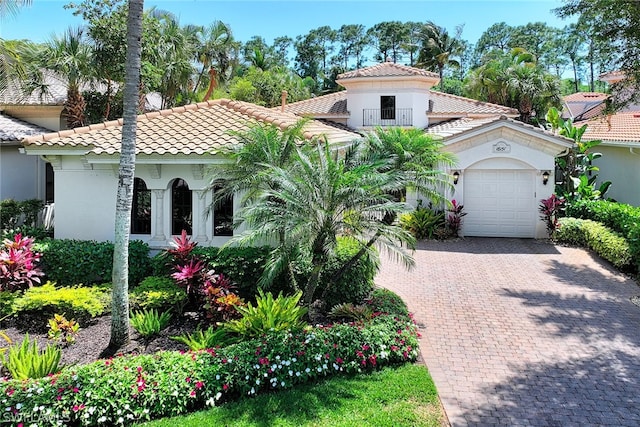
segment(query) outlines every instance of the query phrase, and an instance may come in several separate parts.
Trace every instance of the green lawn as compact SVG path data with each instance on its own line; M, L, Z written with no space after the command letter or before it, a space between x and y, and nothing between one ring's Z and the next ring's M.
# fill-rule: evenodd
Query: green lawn
M426 368L422 365L405 365L397 368L387 368L373 374L333 378L319 383L303 385L286 391L261 395L181 417L167 418L140 425L149 427L228 426L376 426L441 426L443 418L434 384Z

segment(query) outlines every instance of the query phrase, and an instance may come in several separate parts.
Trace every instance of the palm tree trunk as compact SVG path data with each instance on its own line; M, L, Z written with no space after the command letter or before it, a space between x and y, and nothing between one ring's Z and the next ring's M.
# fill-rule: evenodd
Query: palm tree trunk
M126 65L122 137L116 205L114 251L113 264L112 312L111 333L109 347L113 349L120 348L129 342L128 258L128 253L131 211L135 168L135 155L138 101L138 92L140 77L143 0L129 0L129 8L127 26L127 48Z

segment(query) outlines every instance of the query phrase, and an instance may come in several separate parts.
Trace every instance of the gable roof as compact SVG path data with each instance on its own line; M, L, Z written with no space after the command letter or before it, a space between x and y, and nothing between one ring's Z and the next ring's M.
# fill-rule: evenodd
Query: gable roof
M492 116L494 117L476 118L465 118L441 124L428 128L426 132L433 135L439 136L446 140L459 137L490 126L502 123L516 129L531 133L548 140L552 139L556 143L568 147L573 146L573 140L556 134L554 132L535 126L504 116Z
M432 90L429 95L432 109L426 113L430 117L455 118L472 116L476 117L502 115L514 117L518 115L518 111L514 109L500 105L484 102ZM319 118L330 118L349 117L347 101L347 91L341 91L285 105L285 111L301 116L309 116ZM275 107L272 109L279 111L281 107Z
M148 155L204 155L237 145L240 141L229 131L246 131L252 122L272 123L283 129L296 123L300 118L294 114L277 112L267 108L244 102L222 99L194 104L145 114L138 116L136 153ZM98 155L113 155L119 153L121 141L122 119L103 123L26 138L23 143L28 150L65 149L86 149L87 153ZM358 138L359 134L316 121L310 121L304 128L304 137L309 138L324 135L330 143L346 143Z
M640 112L636 111L622 112L604 117L597 117L590 120L576 123L578 127L586 124L587 128L582 138L584 140L602 140L605 145L640 146Z
M397 77L402 76L406 77L413 76L419 76L439 79L439 75L437 74L423 69L402 65L387 61L367 67L346 72L338 75L335 81L367 77Z
M0 141L20 141L28 136L37 135L50 132L50 130L4 114L0 114Z

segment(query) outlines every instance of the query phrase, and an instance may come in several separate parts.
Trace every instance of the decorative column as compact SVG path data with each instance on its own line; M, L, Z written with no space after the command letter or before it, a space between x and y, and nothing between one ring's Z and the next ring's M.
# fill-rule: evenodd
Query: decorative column
M197 205L193 217L195 223L196 217L198 222L193 225L197 227L197 234L195 238L196 242L205 242L208 240L207 233L206 208L207 210L206 202L207 190L193 190L197 198Z
M153 209L154 215L155 230L155 234L151 241L162 242L162 244L166 244L167 239L164 233L165 226L164 225L164 218L165 214L164 203L164 198L165 190L151 190L155 198L155 205Z

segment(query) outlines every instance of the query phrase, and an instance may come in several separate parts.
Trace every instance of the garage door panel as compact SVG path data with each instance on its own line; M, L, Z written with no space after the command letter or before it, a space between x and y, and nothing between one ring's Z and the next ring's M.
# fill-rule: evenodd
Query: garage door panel
M465 174L465 189L464 200L465 210L468 214L464 219L464 234L468 236L516 237L534 237L537 218L537 206L535 196L535 171L529 170L467 170Z

